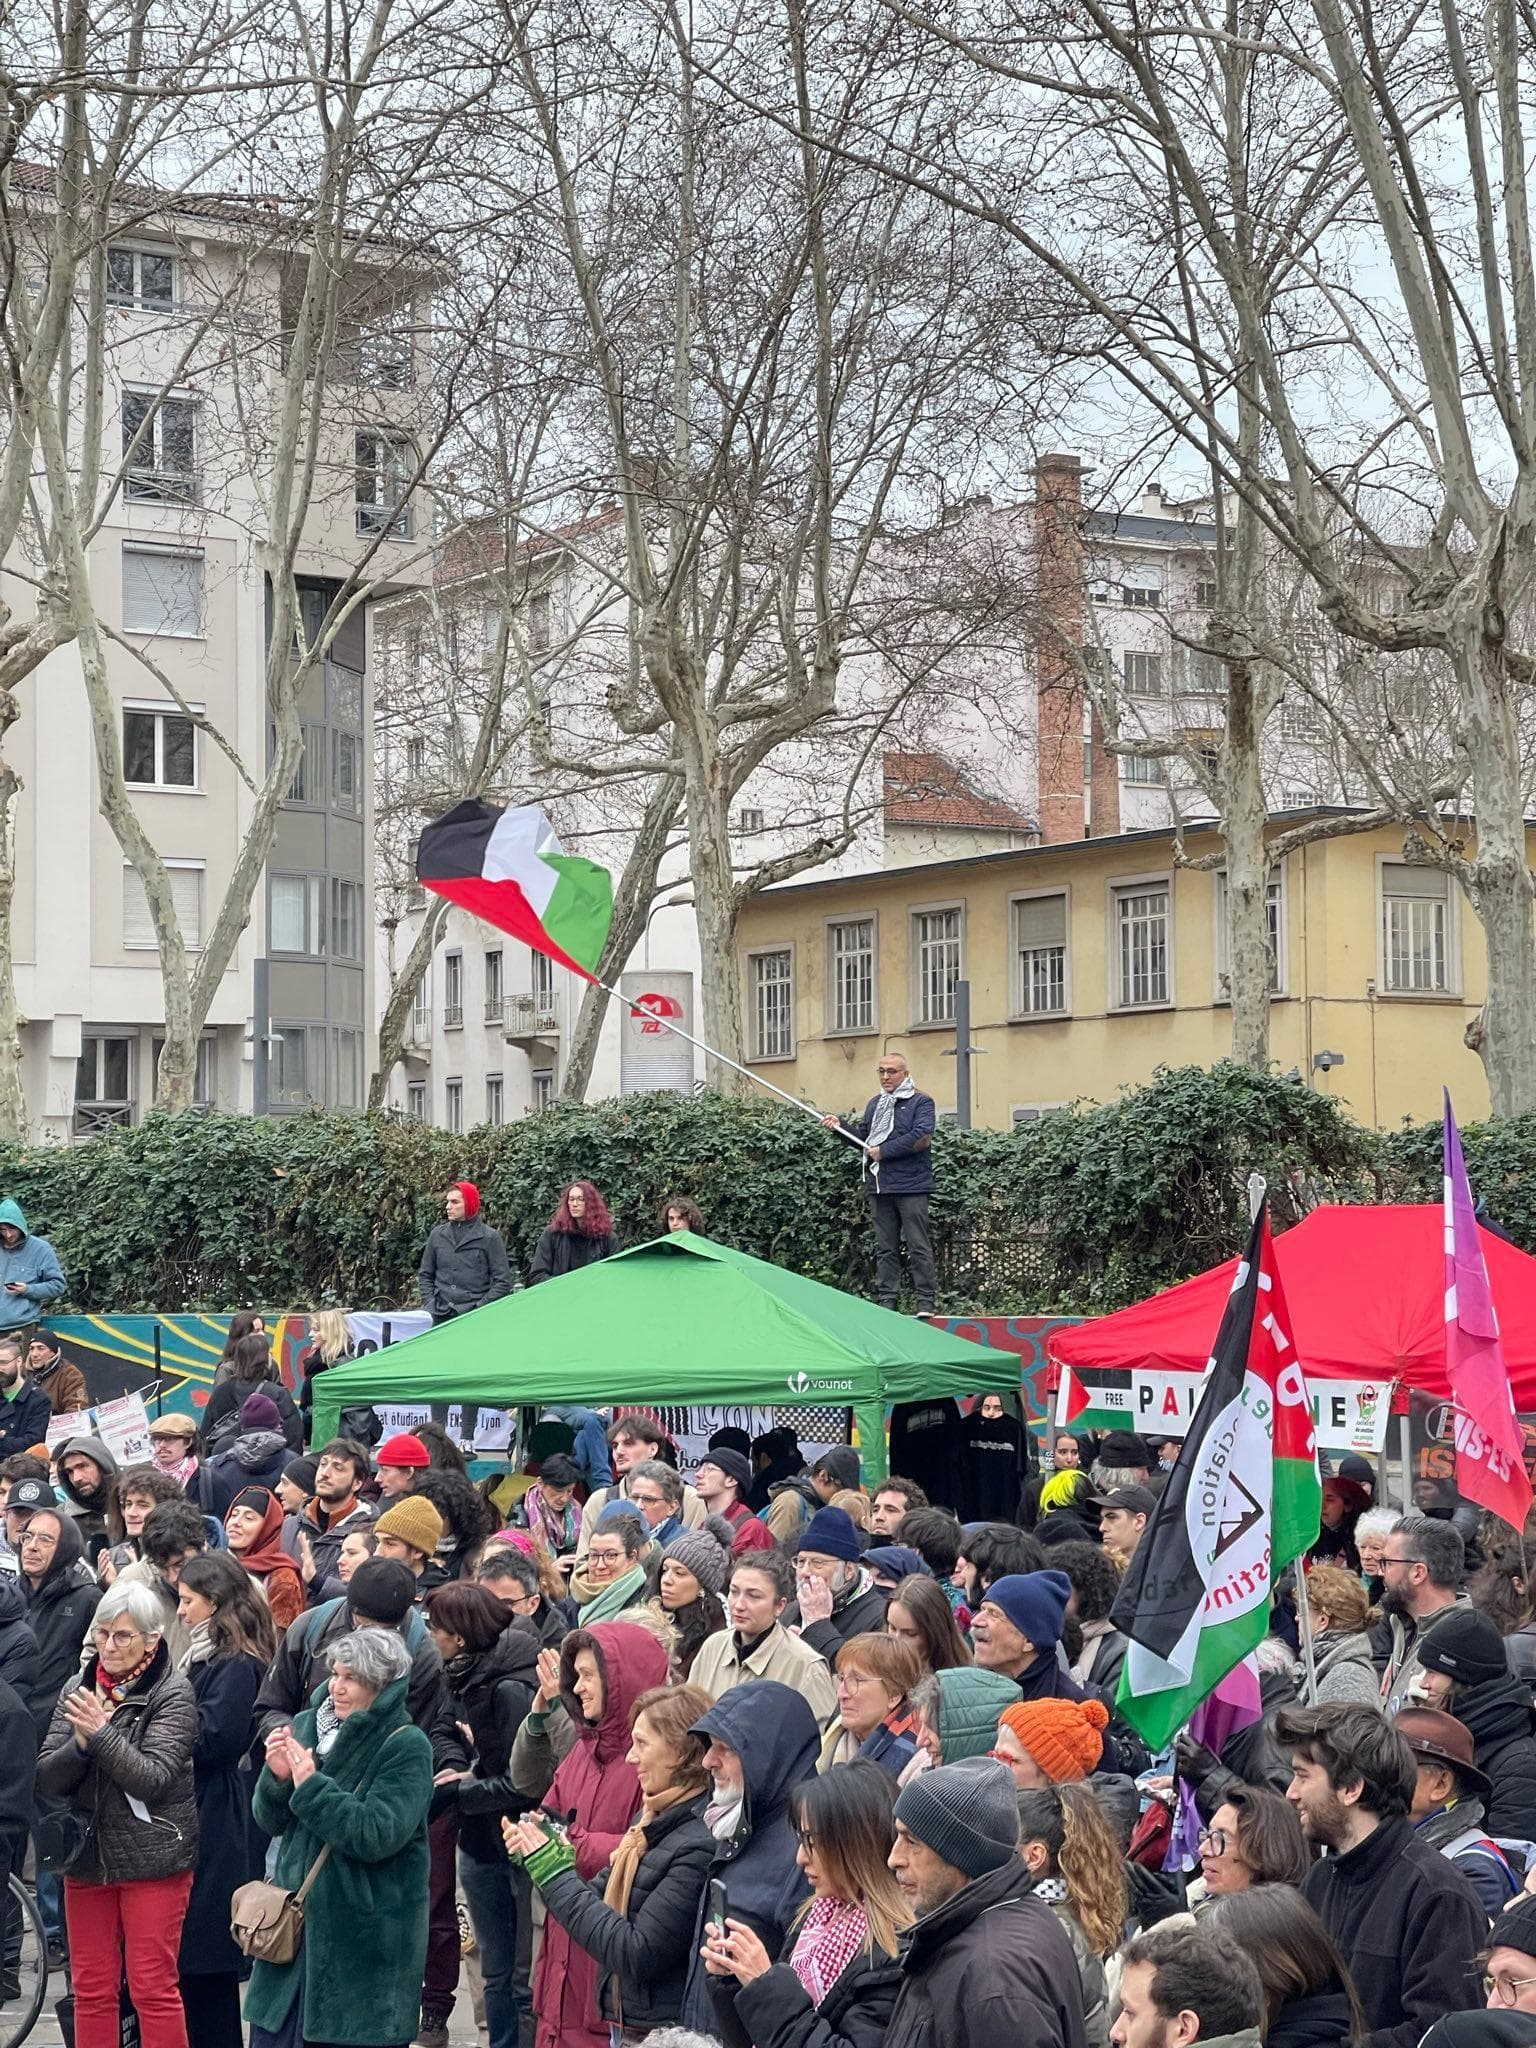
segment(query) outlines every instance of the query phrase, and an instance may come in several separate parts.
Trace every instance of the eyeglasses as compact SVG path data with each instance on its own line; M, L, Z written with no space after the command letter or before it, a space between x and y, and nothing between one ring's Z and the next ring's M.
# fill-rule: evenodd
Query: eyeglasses
M30 1531L23 1529L20 1538L20 1542L23 1547L29 1544L34 1545L55 1545L58 1539L55 1533L39 1531Z
M816 1838L810 1829L801 1827L795 1827L794 1832L799 1843L808 1853L814 1853L816 1844Z
M877 1067L877 1072L881 1074L898 1074L903 1070L900 1066L894 1065L881 1065Z
M1398 1557L1382 1553L1380 1563L1382 1570L1398 1565L1411 1565L1423 1563L1424 1559L1414 1554Z
M609 1564L620 1562L625 1554L622 1550L605 1548L600 1551L594 1545L588 1552L589 1560L594 1563L605 1563Z
M130 1648L143 1639L137 1631L126 1632L119 1630L115 1631L104 1626L93 1629L93 1634L97 1644L108 1644L114 1648L125 1649Z
M1500 2004L1512 2007L1516 2002L1520 1992L1525 1986L1536 1982L1536 1975L1518 1979L1484 1974L1480 1980L1486 1998L1497 1998Z
M1227 1831L1218 1827L1207 1827L1200 1830L1198 1838L1198 1846L1203 1854L1208 1853L1214 1857L1219 1858L1225 1855L1228 1845Z

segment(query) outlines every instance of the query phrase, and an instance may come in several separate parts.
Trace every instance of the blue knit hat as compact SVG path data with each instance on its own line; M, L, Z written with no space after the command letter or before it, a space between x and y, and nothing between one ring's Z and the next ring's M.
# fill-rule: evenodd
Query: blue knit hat
M904 1545L894 1544L874 1547L864 1553L864 1562L873 1569L892 1579L899 1580L911 1575L933 1576L932 1570L916 1551Z
M825 1505L812 1517L801 1538L800 1550L856 1563L862 1556L854 1523L846 1510Z
M1058 1571L1050 1570L1007 1575L990 1584L982 1595L982 1602L997 1607L1021 1634L1042 1651L1053 1649L1062 1635L1067 1606L1073 1590L1068 1576Z

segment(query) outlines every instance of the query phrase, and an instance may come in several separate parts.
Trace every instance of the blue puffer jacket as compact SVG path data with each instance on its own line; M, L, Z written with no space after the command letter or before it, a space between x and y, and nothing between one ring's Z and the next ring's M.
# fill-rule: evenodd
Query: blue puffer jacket
M937 1120L933 1099L917 1090L909 1097L897 1101L891 1135L881 1144L881 1158L877 1163L865 1162L870 1192L891 1195L930 1193L933 1183L931 1144ZM867 1141L879 1096L870 1099L862 1118L845 1122L845 1127Z
M51 1244L44 1238L29 1234L25 1216L15 1199L0 1200L0 1224L10 1224L24 1233L21 1243L12 1251L0 1247L0 1332L36 1322L47 1306L65 1294L67 1283ZM26 1292L13 1294L5 1290L15 1281L24 1284Z

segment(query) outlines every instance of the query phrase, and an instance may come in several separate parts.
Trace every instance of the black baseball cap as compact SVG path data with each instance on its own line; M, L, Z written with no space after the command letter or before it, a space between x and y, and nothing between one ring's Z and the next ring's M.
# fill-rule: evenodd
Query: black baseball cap
M1150 1514L1156 1506L1156 1497L1148 1488L1136 1485L1115 1489L1102 1495L1090 1495L1091 1503L1101 1509L1124 1510L1134 1513Z
M58 1507L58 1495L48 1482L34 1478L23 1478L13 1484L6 1502L6 1511L24 1511L30 1513Z

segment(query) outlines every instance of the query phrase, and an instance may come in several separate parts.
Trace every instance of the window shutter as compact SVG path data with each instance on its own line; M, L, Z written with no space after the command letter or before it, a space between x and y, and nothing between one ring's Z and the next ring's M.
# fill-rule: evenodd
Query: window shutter
M124 546L122 564L123 593L122 606L124 628L129 631L197 636L202 633L203 557L199 554L173 554Z
M1382 871L1383 894L1390 897L1442 901L1448 900L1448 877L1443 871L1407 864L1385 864Z
M1064 894L1023 900L1016 905L1018 945L1022 949L1064 945L1066 937L1066 900Z
M185 943L191 950L202 948L203 871L201 867L174 867L169 870L172 898ZM123 943L126 948L155 948L157 941L145 891L135 870L127 866L123 872Z

